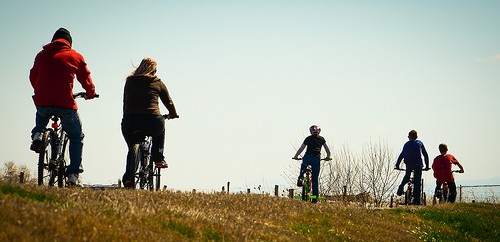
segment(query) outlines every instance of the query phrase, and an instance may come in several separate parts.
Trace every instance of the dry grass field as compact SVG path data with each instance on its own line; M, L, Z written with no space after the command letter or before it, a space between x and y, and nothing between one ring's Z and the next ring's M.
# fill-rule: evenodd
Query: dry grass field
M287 198L253 194L227 194L215 193L209 194L165 191L157 192L116 189L112 190L72 189L63 189L23 185L0 184L0 241L500 241L500 215L498 204L460 204L422 207L401 207L393 209L370 209L327 202L313 204Z

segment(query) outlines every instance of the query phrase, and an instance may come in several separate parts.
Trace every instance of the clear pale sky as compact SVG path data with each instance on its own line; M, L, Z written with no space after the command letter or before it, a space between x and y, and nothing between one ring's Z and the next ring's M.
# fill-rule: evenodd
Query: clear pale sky
M355 153L360 153L363 146L372 141L383 140L393 151L396 159L411 129L417 130L432 159L438 155L438 144L444 142L465 168L466 173L458 175L457 181L481 181L500 177L500 152L498 140L500 136L500 1L421 1L413 3L402 1L325 1L71 1L2 1L0 10L1 88L0 102L1 120L0 162L10 161L27 166L35 173L37 155L29 150L30 132L34 124L35 109L31 97L33 93L28 77L35 56L59 27L66 27L73 36L73 48L85 56L100 98L92 101L78 100L85 135L83 183L115 184L124 172L127 148L120 131L124 79L145 56L153 57L159 64L158 75L167 85L181 118L167 122L166 155L170 168L163 172L163 183L174 189L218 190L230 180L233 189L244 189L261 185L270 190L277 184L286 184L283 173L291 167L298 170L298 162L291 160L297 148L308 134L308 126L318 124L334 153L345 144ZM428 171L423 177L433 183L432 173ZM75 92L83 89L75 82Z

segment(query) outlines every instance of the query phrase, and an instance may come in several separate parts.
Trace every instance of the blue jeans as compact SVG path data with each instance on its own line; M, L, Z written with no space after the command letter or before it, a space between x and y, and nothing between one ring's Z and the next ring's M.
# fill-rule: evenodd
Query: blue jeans
M313 195L318 196L319 194L319 187L318 180L319 182L320 164L320 158L319 158L314 155L309 154L305 154L303 158L302 159L302 163L301 165L299 178L302 178L308 165L311 165L312 169L312 189Z
M413 195L414 200L414 204L420 205L421 182L422 172L422 167L412 168L408 168L407 166L406 170L405 175L399 187L399 189L404 190L404 186L409 182L411 175L412 171L414 174Z
M78 174L83 172L82 159L83 143L84 135L82 131L82 126L77 110L68 109L56 107L37 107L36 118L36 122L35 126L32 131L32 137L36 132L42 133L46 127L52 115L60 117L62 128L67 134L69 139L69 147L70 163L67 169L66 174Z

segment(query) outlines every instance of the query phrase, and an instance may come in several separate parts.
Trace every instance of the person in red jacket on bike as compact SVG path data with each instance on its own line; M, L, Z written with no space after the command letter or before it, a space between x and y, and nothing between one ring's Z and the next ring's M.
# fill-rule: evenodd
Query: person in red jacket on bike
M432 167L434 174L433 174L436 179L436 191L441 188L442 184L446 182L448 186L450 193L448 200L449 202L454 203L456 199L457 192L453 174L452 171L452 164L457 165L460 169L459 173L464 173L464 170L462 166L454 156L450 154L447 154L448 148L446 144L439 144L439 150L441 154L435 158L433 162Z
M40 52L36 55L32 69L30 71L29 78L34 91L33 99L36 107L36 123L31 133L32 141L30 149L38 153L40 152L41 146L42 132L47 125L51 116L54 115L61 117L62 126L64 130L68 135L70 142L69 146L70 162L66 172L69 185L77 185L79 174L83 172L82 161L83 140L84 136L80 119L77 111L78 108L73 96L73 85L75 76L83 88L86 92L85 99L92 99L96 96L95 88L85 61L82 55L76 51L72 49L72 38L70 32L64 28L59 28L53 36L51 43L46 44Z

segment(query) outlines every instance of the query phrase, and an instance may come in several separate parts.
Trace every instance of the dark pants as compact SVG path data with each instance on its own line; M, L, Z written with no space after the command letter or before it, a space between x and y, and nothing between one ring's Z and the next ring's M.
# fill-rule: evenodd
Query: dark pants
M302 178L308 165L311 165L312 169L312 189L313 195L318 196L319 190L319 185L318 185L320 169L320 159L317 157L313 155L309 154L305 154L302 160L302 161L299 178Z
M68 109L57 107L37 107L36 118L36 125L32 131L32 136L36 133L42 133L46 127L52 115L60 117L62 128L67 134L69 139L69 149L70 163L66 171L67 174L78 174L83 172L82 160L83 144L84 135L82 131L82 124L79 117L77 110Z
M453 203L455 202L457 194L456 184L453 180L452 182L447 182L449 190L448 198L447 201ZM443 183L436 181L436 186L435 191L436 191L441 188Z
M122 133L128 147L127 162L126 171L123 177L123 181L124 183L129 180L129 175L135 171L130 170L134 165L133 146L144 140L144 136L152 136L151 158L154 162L163 160L164 158L163 154L165 137L165 124L164 117L160 115L127 114L123 117L121 125Z
M414 204L419 205L420 205L421 181L422 173L422 169L421 167L413 168L408 168L407 166L406 170L405 175L400 185L399 186L398 190L404 190L404 186L409 182L411 175L412 171L414 174L413 195L414 200Z

